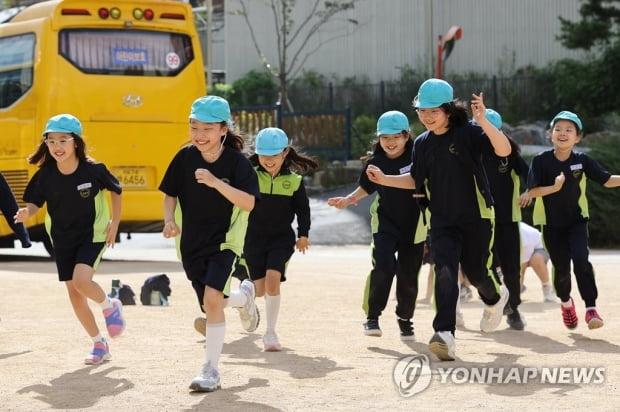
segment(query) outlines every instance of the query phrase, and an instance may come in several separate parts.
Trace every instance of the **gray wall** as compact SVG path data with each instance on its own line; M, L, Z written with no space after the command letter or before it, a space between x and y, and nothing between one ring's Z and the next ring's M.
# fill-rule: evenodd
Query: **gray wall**
M453 24L461 27L463 34L445 65L444 74L449 77L451 73L482 72L491 74L508 75L513 68L527 65L544 66L550 61L565 57L578 58L582 53L565 50L555 39L560 27L558 16L574 20L579 20L579 0L361 0L352 11L348 12L324 27L308 50L335 34L346 36L325 44L307 60L304 68L328 75L335 74L340 78L355 76L368 79L370 83L397 79L400 73L398 68L407 65L426 75L435 65L438 35L444 35ZM251 69L262 69L243 17L230 15L230 11L240 9L238 0L225 0L224 26L216 36L213 67L226 71L226 79L229 83L241 77ZM271 65L277 65L274 22L270 10L262 0L249 0L249 14L259 43ZM313 1L297 1L295 21L301 21ZM356 27L342 21L350 17L361 23ZM430 49L434 55L429 62Z

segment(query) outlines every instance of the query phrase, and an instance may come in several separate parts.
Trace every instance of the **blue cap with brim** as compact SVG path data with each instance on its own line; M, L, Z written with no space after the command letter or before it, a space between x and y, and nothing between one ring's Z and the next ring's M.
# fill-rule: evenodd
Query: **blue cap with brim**
M413 105L416 108L434 108L439 107L443 104L452 102L454 98L453 95L453 89L451 85L444 80L432 78L423 82L418 91L418 95L414 98Z
M255 151L257 155L272 156L278 154L285 150L288 145L288 138L284 131L278 128L271 127L269 128L265 128L259 131L256 137L255 147Z
M582 131L583 129L582 123L578 116L574 113L569 111L561 111L556 115L550 123L550 127L553 127L558 120L568 120L573 122L577 127L579 131Z
M503 123L501 115L499 113L492 109L486 109L486 112L485 116L488 121L499 130L500 129L501 129Z
M74 116L70 114L59 114L54 116L49 119L46 125L45 130L42 134L44 136L51 132L66 133L74 134L78 136L82 136L82 126L79 120Z
M230 123L231 113L229 103L224 99L218 96L205 96L197 99L192 103L189 119L197 120L206 123L217 123L225 121Z
M401 133L403 131L410 131L410 126L409 121L406 115L399 111L389 111L382 114L379 118L377 124L377 136L384 135L389 135Z

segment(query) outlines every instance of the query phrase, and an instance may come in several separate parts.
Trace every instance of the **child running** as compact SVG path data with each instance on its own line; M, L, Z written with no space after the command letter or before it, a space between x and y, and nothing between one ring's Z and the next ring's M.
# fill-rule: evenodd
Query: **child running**
M310 213L309 201L301 175L317 168L318 164L315 160L297 151L289 143L288 137L282 129L270 127L260 130L255 139L255 153L250 158L256 170L261 194L261 199L250 214L244 248L244 255L250 277L256 283L256 297L265 296L266 329L263 339L264 351L281 351L281 345L275 330L280 308L281 298L280 283L286 281L285 270L295 248L304 254L309 247ZM297 238L291 225L295 217L297 221Z
M19 208L17 200L3 174L0 172L0 210L8 224L13 231L16 237L20 242L23 248L29 248L32 244L27 229L23 223L15 223L14 218L13 219Z
M556 293L561 301L561 311L564 325L571 330L578 326L578 318L573 298L571 296L571 260L580 295L585 304L585 320L590 330L603 327L604 322L596 307L596 300L598 296L593 267L589 260L588 235L587 223L589 218L586 190L587 178L608 188L620 187L620 175L614 175L603 169L601 165L585 153L574 151L575 146L583 138L583 128L581 120L575 113L568 111L560 111L550 123L550 138L554 148L541 152L532 159L528 181L528 195L533 198L541 198L535 200L533 217L534 225L541 225L543 238L552 263L553 271L553 281Z
M385 173L392 174L409 173L411 166L411 156L413 145L408 117L399 111L388 111L380 116L377 123L377 139L372 146L372 154L365 158L366 164L359 178L359 186L347 196L328 199L328 204L339 209L344 209L376 191L377 195L370 208L371 218L372 242L371 247L373 268L367 278L364 292L363 307L367 319L363 326L365 335L380 337L382 333L379 323L379 318L387 303L394 276L396 276L396 297L397 303L395 311L400 331L400 338L404 341L414 341L415 337L412 321L418 292L418 276L422 264L427 230L411 189L395 188L374 183L366 174L366 169L372 165L381 168Z
M501 323L503 308L508 299L508 292L504 285L500 285L489 270L492 260L491 247L494 215L489 185L480 159L484 154L493 153L504 158L510 154L511 148L507 138L488 121L482 95L473 94L471 107L476 125L469 121L467 109L462 103L454 100L452 86L440 79L428 79L421 85L414 102L420 121L428 130L415 139L412 155L413 162L410 171L394 175L385 175L381 169L374 165L369 165L366 171L370 180L379 185L413 189L422 209L429 208L431 216L430 221L431 255L435 263L435 291L436 315L432 325L435 331L429 343L429 350L441 360L455 360L454 334L456 325L456 310L459 292L458 283L459 262L471 283L477 288L485 306L480 325L482 332L491 332Z
M205 331L206 347L205 361L200 373L191 381L190 390L210 392L220 389L219 361L224 341L226 329L224 307L229 306L238 308L244 329L250 333L258 327L259 315L254 301L255 293L254 283L245 279L238 290L230 291L231 276L242 250L249 212L254 208L256 197L260 196L256 174L246 156L242 153L244 142L243 136L232 127L229 104L225 99L215 96L200 97L192 103L189 119L190 144L182 148L173 158L164 176L159 188L164 194L164 221L163 236L168 237L180 236L180 254L184 270L194 289L199 303L207 315ZM178 202L182 217L182 231L174 220Z
M33 154L28 157L29 163L40 166L28 184L23 196L27 206L18 210L15 216L15 222L24 222L47 203L46 227L54 248L54 255L60 281L65 283L73 310L82 326L93 341L93 348L85 359L85 364L98 364L111 358L108 342L101 334L87 300L98 302L103 312L109 336L113 338L121 334L126 326L122 313L122 303L117 299L109 298L93 277L106 246L114 247L120 221L121 203L121 185L102 163L96 163L87 156L86 142L82 137L82 125L77 118L69 114L60 114L50 118L43 133L44 139ZM112 218L104 192L106 188L111 194Z

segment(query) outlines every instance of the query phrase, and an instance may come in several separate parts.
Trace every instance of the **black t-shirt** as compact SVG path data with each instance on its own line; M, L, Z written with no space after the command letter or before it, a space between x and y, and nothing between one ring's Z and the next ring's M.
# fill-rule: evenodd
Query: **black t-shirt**
M527 183L529 189L541 186L550 186L555 183L555 179L562 171L565 177L565 181L560 191L535 199L534 214L534 225L547 225L557 227L568 226L574 223L586 221L589 216L586 192L586 177L602 185L606 183L611 176L600 164L586 154L573 151L567 160L561 161L555 157L554 150L550 149L535 156L532 160Z
M483 161L489 182L494 201L495 218L497 222L507 223L510 222L517 222L521 220L521 212L518 203L518 198L520 194L521 178L526 179L529 169L528 165L518 153L512 153L506 157L499 157L494 154L484 156Z
M373 232L391 233L403 239L408 239L413 241L420 215L420 210L413 196L414 190L404 189L378 185L369 180L366 171L369 164L376 165L387 175L397 175L408 173L411 167L411 155L413 142L409 141L403 154L397 158L393 159L388 158L383 152L372 156L362 171L359 178L359 186L370 195L376 191L377 195L371 209ZM425 232L415 243L423 241L426 236Z
M482 169L482 156L493 154L494 150L488 138L480 126L469 123L464 125L451 127L445 134L437 135L431 132L424 133L415 139L413 153L413 164L410 175L416 179L416 172L421 166L424 170L424 182L416 182L416 186L423 184L426 188L431 218L431 227L449 226L472 221L482 218L493 218L493 209L486 205L481 191L488 188L478 185L475 177ZM484 185L488 186L488 182L484 176L478 176Z
M223 249L230 249L240 256L247 226L248 213L236 207L215 189L196 181L195 170L199 168L207 169L216 177L236 188L260 198L256 173L248 159L240 152L225 146L219 158L213 163L206 162L197 148L191 145L180 150L175 156L168 167L159 188L165 194L177 198L182 212L182 228L180 248L183 259L210 255Z
M47 202L46 226L55 247L72 247L79 244L90 242L104 242L106 236L104 232L109 222L110 216L108 203L103 190L106 189L120 194L122 190L118 181L108 170L104 164L91 162L80 162L76 170L67 176L59 171L55 162L47 162L37 171L28 184L24 193L23 200L41 207Z

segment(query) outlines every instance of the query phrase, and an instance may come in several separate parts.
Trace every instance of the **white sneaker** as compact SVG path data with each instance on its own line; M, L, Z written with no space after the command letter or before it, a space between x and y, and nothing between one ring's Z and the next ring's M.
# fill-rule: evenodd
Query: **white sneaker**
M556 302L555 294L551 285L543 285L542 288L544 298L544 302Z
M264 350L267 352L274 352L279 351L281 350L281 346L279 342L278 337L275 332L276 331L268 330L270 331L266 331L265 335L263 336Z
M260 314L258 308L255 303L255 286L253 282L246 279L241 282L239 289L241 291L245 294L247 298L244 306L238 308L242 325L247 332L252 332L256 330L260 322Z
M452 361L456 359L455 352L455 340L453 334L449 331L439 331L434 333L429 343L429 350L441 360L444 361Z
M212 368L210 362L206 362L203 366L198 376L195 377L190 384L189 388L192 390L202 392L212 392L221 388L220 377L218 372L216 369Z
M485 305L482 318L480 322L480 328L482 332L490 332L497 328L501 322L503 314L503 310L506 303L508 301L509 293L508 289L502 284L500 287L500 299L496 304L492 305Z

